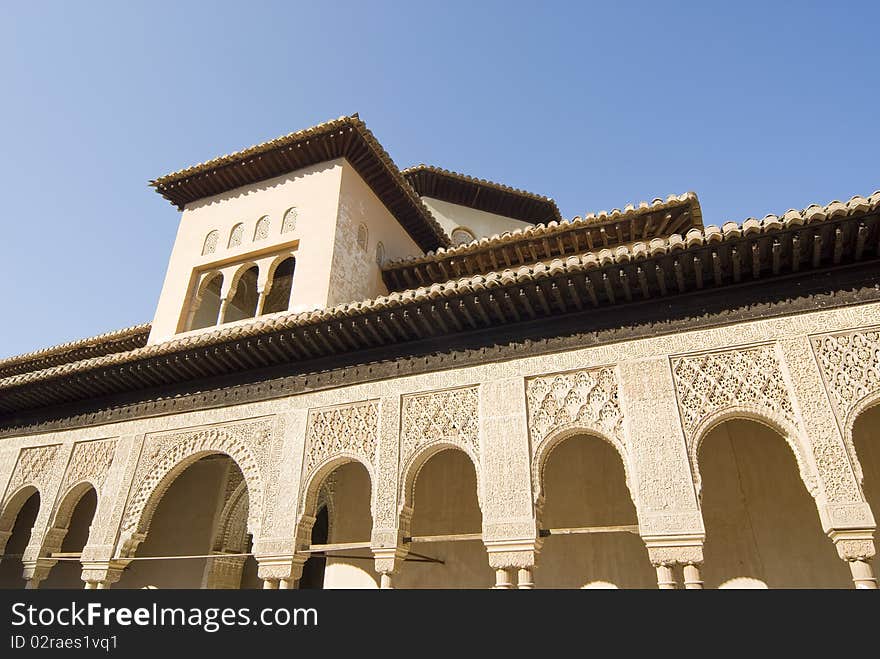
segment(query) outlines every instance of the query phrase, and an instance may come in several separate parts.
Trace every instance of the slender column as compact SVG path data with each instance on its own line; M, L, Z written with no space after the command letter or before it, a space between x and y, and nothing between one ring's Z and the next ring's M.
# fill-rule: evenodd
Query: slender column
M298 584L298 579L280 579L278 589L296 589Z
M121 578L123 571L127 563L124 561L120 560L118 561L83 561L83 569L81 578L85 583L85 589L109 589L112 584L118 582Z
M258 298L256 307L255 316L259 316L263 314L263 309L265 304L266 296L268 291L264 289L265 290L258 291Z
M393 589L392 581L392 577L390 573L382 573L380 580L380 589Z
M217 325L224 324L228 305L228 298L222 298L218 313Z
M658 588L662 590L669 589L676 589L677 585L674 574L672 565L666 564L657 564L655 566L657 574Z
M878 589L878 584L873 572L870 562L866 560L853 560L848 562L853 578L855 588L860 589Z
M303 565L307 559L307 555L294 553L286 554L259 554L255 552L255 557L258 563L258 577L263 580L263 589L290 589L295 588L302 573ZM254 545L259 549L260 542Z
M512 572L512 568L498 568L495 570L496 576L496 582L493 589L513 589Z
M532 568L529 567L525 568L520 568L518 571L518 578L517 589L534 589L534 584L532 574Z
M703 589L703 581L702 581L698 564L685 564L683 568L684 583L685 589Z
M87 581L85 582L84 583L84 589L95 589L96 587L96 582L92 581Z

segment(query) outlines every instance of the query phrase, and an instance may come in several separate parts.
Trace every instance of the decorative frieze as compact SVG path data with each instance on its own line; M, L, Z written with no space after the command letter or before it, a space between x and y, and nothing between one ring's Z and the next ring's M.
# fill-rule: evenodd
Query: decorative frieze
M20 451L16 465L6 491L8 497L25 485L31 484L41 491L41 495L45 496L45 487L50 479L54 478L58 472L56 463L61 454L61 444L25 448Z
M117 439L107 439L75 443L65 476L61 490L62 493L66 493L70 487L84 481L90 482L100 492L115 455Z

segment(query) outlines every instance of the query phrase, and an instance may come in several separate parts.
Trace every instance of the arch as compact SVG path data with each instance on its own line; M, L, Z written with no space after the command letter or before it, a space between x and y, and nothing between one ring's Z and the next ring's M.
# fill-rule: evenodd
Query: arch
M301 492L299 504L300 522L306 517L313 517L318 507L321 488L326 480L336 469L350 462L358 462L365 468L369 476L370 482L371 500L370 505L371 515L374 521L376 516L375 505L375 496L376 480L372 465L354 452L344 451L327 458L315 466L305 480Z
M203 243L202 254L204 256L215 252L219 241L219 231L213 230L207 234Z
M117 552L118 557L132 557L138 545L145 538L153 515L164 494L178 476L191 465L204 457L214 454L224 454L232 459L242 472L247 489L249 506L247 527L250 534L258 538L263 514L263 482L258 459L250 447L242 442L227 429L214 428L199 433L170 447L159 457L145 477L138 483L128 504L121 525L122 532Z
M368 246L368 226L364 223L360 223L357 229L357 236L356 240L358 248L362 251L366 251Z
M51 525L52 529L67 529L70 523L71 517L76 507L80 501L90 490L94 490L100 501L99 490L100 488L89 480L85 479L76 483L69 487L64 495L59 499L59 503L55 510Z
M264 214L257 222L255 228L253 240L256 241L263 240L267 238L269 234L271 224L268 216Z
M857 401L850 409L843 421L843 438L856 478L860 484L864 485L864 475L861 463L858 457L855 445L854 434L855 424L861 415L880 404L880 389L867 394Z
M231 280L227 300L224 322L231 322L255 317L258 303L258 293L259 267L252 263L247 263L240 266Z
M27 554L34 537L34 530L39 522L43 503L39 489L30 483L19 488L6 499L0 517L0 588L21 588L26 583L23 572L24 564L18 554Z
M763 411L744 406L728 406L709 415L700 422L694 430L693 440L689 449L689 458L691 465L696 493L699 500L702 494L702 478L699 467L699 452L702 442L709 433L724 422L736 419L741 419L758 423L769 428L781 436L794 454L801 480L812 497L816 499L820 493L818 475L812 460L808 460L798 438L800 434L794 426L780 417L773 416Z
M439 440L424 445L408 459L402 470L403 477L401 481L399 512L409 509L413 509L414 505L415 489L419 474L432 457L446 450L456 450L465 454L471 462L475 472L477 485L477 499L481 512L483 508L483 489L479 461L469 448L457 443L447 440Z
M546 436L536 448L532 461L534 503L538 504L542 501L544 492L544 471L550 455L555 449L568 439L578 436L591 436L604 441L612 446L620 457L623 465L626 484L633 502L638 510L637 487L629 461L628 453L623 443L620 439L607 434L603 429L587 424L579 423L557 428Z
M469 228L462 226L458 226L451 232L450 237L454 246L459 246L473 242L476 238L474 232Z
M217 324L221 302L221 295L223 288L223 274L218 271L212 271L203 275L192 298L192 307L190 324L187 330L200 329L213 326Z
M763 581L771 587L844 587L851 582L849 572L823 529L820 508L793 459L791 443L776 424L739 413L719 418L701 438L699 457L700 468L706 481L700 497L700 509L706 532L702 577L708 587L718 587L734 577L750 577Z
M243 238L244 227L244 223L239 222L233 226L230 232L228 243L228 248L235 247L241 245Z
M38 488L32 484L27 484L20 487L11 495L6 500L0 513L0 553L2 553L21 510L34 493L40 497L38 509L38 517L39 515L39 508L42 507L42 496Z
M296 262L292 255L278 256L270 265L266 288L264 292L265 298L263 308L263 314L282 312L289 309Z

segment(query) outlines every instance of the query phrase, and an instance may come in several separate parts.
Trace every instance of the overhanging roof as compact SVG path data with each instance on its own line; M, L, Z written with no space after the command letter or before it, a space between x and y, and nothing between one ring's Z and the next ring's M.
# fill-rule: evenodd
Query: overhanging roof
M420 196L425 196L531 223L544 223L562 219L554 199L494 182L431 166L421 164L401 171L404 177Z
M696 193L690 192L636 205L627 205L623 210L615 209L559 222L555 221L484 238L447 249L441 248L425 255L390 261L383 265L383 279L390 290L403 290L445 281L454 277L467 276L531 264L541 260L549 260L634 242L667 236L703 226L701 209Z
M416 193L404 179L394 162L356 113L278 138L158 178L149 182L162 196L181 209L189 203L336 158L346 158L424 252L451 245L449 238Z
M96 357L0 379L0 414L10 416L26 410L218 377L275 366L431 339L454 343L456 334L507 327L530 321L548 321L634 302L653 302L700 291L722 295L730 287L774 278L807 276L812 272L880 260L880 191L867 198L861 197L775 216L692 229L686 233L581 253L529 265L452 280L369 300L306 313L280 315L123 352Z

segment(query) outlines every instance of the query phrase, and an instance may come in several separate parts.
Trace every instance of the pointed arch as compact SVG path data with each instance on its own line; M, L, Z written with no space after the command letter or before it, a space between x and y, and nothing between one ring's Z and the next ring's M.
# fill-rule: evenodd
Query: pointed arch
M244 223L240 222L235 224L231 230L228 241L228 247L230 248L238 246L242 244L244 231Z
M219 231L213 230L207 234L203 243L202 254L203 256L213 254L216 250L219 240Z

